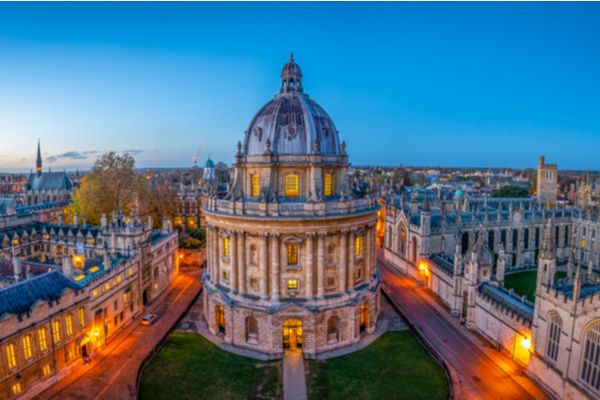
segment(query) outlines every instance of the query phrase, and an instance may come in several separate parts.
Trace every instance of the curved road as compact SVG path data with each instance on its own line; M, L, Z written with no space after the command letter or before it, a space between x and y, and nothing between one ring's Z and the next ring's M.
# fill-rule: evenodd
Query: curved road
M378 263L384 279L384 289L393 302L414 326L433 349L445 360L451 371L456 398L473 399L544 399L548 398L524 373L523 368L508 356L492 348L482 340L462 326L445 310L434 299L432 294L412 279L401 273L389 262L379 256Z

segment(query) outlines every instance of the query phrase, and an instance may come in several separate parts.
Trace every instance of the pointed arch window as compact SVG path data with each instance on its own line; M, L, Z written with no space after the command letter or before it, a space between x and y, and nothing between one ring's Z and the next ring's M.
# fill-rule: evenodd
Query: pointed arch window
M546 356L552 361L556 362L558 357L559 349L560 338L562 322L560 316L557 314L553 314L549 320L548 329L548 333L546 349Z
M580 371L580 379L585 385L593 390L596 394L600 394L600 321L597 321L588 329L584 337L581 357L582 363Z

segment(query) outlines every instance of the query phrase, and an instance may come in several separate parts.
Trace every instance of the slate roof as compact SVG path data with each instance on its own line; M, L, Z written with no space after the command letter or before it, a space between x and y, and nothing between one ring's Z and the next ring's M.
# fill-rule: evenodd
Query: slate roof
M35 173L30 174L28 182L26 186L26 190L71 190L73 186L70 180L65 172L44 172L39 175Z
M527 321L531 322L533 318L533 305L529 302L524 302L521 298L516 295L512 294L504 288L497 287L488 283L483 283L479 288L480 293Z
M450 274L453 274L454 269L454 265L453 261L447 259L437 252L436 254L434 254L429 257L432 262L437 266L444 270Z
M600 283L583 282L581 286L579 300L593 295L596 293L600 292ZM558 283L553 286L556 290L562 293L567 297L573 297L573 291L574 287L573 283Z
M31 311L34 306L40 301L53 301L59 299L67 289L77 290L81 289L78 285L68 279L61 273L57 271L53 271L16 284L0 290L0 320L7 314L13 314L17 315L24 314Z
M0 215L11 213L16 211L16 201L14 198L10 197L4 197L0 198Z

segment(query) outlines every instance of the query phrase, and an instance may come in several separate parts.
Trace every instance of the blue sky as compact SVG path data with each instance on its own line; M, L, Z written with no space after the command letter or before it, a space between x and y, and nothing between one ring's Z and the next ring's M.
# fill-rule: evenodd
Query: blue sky
M279 71L292 50L303 71L305 91L329 112L348 147L352 164L533 167L539 154L563 168L600 169L600 4L530 3L402 3L398 4L334 3L197 3L13 4L0 2L0 170L30 170L34 163L36 141L40 137L46 166L69 169L90 167L98 153L108 150L133 151L140 167L189 166L200 145L199 157L232 162L236 144L255 112L279 90Z

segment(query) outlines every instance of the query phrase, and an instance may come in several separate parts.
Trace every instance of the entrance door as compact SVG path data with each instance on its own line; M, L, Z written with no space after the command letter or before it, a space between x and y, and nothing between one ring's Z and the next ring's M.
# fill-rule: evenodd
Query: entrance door
M359 327L360 332L364 332L365 331L368 324L368 315L369 317L368 308L368 304L364 302L361 306L360 310Z
M303 339L302 322L297 319L291 319L284 322L283 327L283 348L292 350L301 349L302 347Z

